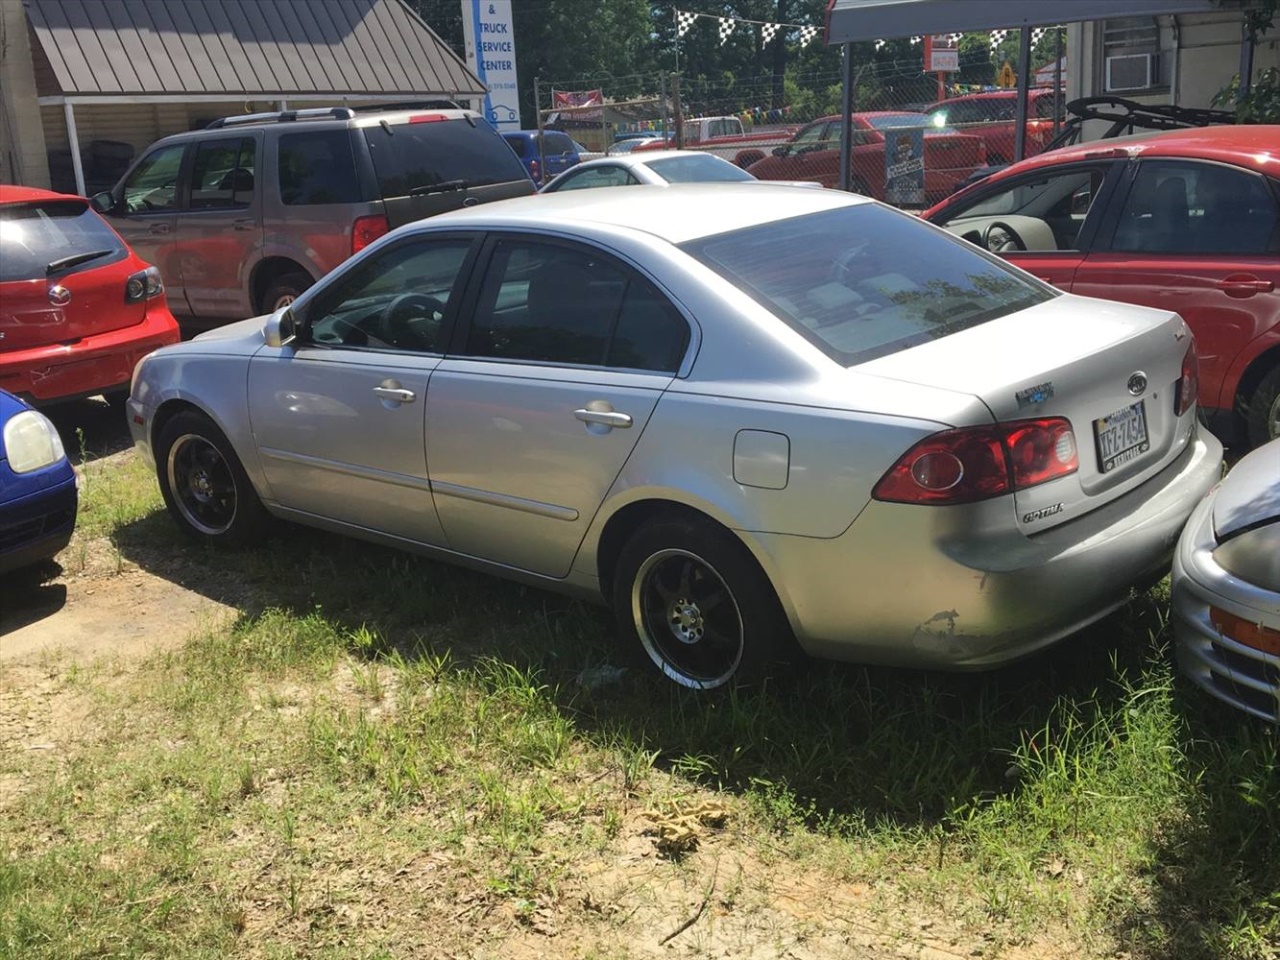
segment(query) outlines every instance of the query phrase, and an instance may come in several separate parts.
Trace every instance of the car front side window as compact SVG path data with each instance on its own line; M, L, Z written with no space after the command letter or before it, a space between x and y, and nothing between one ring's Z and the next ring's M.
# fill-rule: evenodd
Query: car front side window
M425 353L443 353L445 332L444 324L449 302L457 290L472 242L469 238L433 239L415 239L384 250L348 272L338 284L314 301L306 316L304 342L320 345Z
M1022 178L994 189L958 212L936 222L964 238L992 249L1013 249L992 246L989 240L989 231L1012 227L1021 249L1040 252L1079 251L1083 226L1101 190L1105 176L1104 168L1088 167Z
M518 361L676 372L690 336L686 321L650 284L596 251L521 239L500 240L495 244L466 343L466 352L473 356Z
M161 148L144 158L130 174L123 187L123 204L127 213L167 212L175 209L177 202L177 186L186 145L180 144Z

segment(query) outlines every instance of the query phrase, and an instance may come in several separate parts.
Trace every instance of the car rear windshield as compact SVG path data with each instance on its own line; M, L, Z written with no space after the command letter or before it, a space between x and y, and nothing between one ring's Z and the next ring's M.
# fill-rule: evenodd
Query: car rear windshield
M665 158L651 161L647 165L669 183L709 182L737 182L755 180L753 176L734 164L710 154L689 153L690 155Z
M527 180L528 175L523 165L497 132L485 122L455 119L363 127L383 199L402 197L443 184L460 188Z
M954 333L1049 300L1058 294L962 241L925 226L911 216L874 204L862 204L783 220L773 221L683 244L681 248L744 291L843 366L858 364Z
M923 114L895 114L889 115L867 117L868 121L873 128L881 131L890 129L909 128L924 128L928 132L936 132L953 134L958 132L955 128L942 125L934 117Z
M127 257L127 249L118 236L84 201L68 199L0 206L0 282L18 281L61 276L119 261Z

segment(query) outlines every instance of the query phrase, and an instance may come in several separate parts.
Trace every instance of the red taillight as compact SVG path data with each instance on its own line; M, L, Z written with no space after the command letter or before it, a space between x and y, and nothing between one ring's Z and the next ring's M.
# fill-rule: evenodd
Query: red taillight
M368 246L379 238L388 233L390 228L387 217L382 215L375 215L356 218L353 223L352 236L352 255Z
M985 141L980 141L978 147L978 165L984 165L987 163L987 146Z
M1194 337L1192 337L1182 363L1175 399L1175 415L1180 417L1190 410L1196 399L1198 391L1198 357Z
M530 161L530 168L531 176L535 183L540 182L540 166L538 160L534 159Z
M126 281L125 294L125 303L134 303L147 301L155 298L164 293L164 287L159 270L152 265L143 270L131 275Z
M979 427L955 429L935 434L917 443L879 480L872 495L880 501L926 504L956 504L988 499L1077 472L1079 460L1071 424L1065 418L1043 418Z
M408 123L421 123L445 121L449 119L446 115L434 113L428 114L421 114L409 116Z

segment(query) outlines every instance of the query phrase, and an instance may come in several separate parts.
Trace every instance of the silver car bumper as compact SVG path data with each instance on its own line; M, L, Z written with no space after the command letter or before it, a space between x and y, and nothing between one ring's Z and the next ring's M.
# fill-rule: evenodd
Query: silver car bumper
M1280 659L1224 635L1213 625L1209 607L1213 606L1255 624L1280 631L1280 610L1276 606L1274 594L1232 576L1215 561L1213 554L1216 544L1212 523L1213 497L1206 498L1192 515L1174 556L1172 578L1172 617L1179 667L1184 674L1208 693L1252 715L1275 722L1280 721Z
M141 403L131 397L126 403L126 418L134 445L144 462L154 470L155 465L150 440L150 411Z
M1222 446L1212 435L1203 432L1172 465L1136 489L1083 517L1029 538L1010 529L1008 501L998 500L956 507L939 508L872 502L842 536L831 540L762 534L751 536L784 604L801 645L816 657L880 664L955 669L983 669L1021 658L1103 617L1128 599L1134 586L1144 586L1166 573L1176 540L1188 516L1221 475Z

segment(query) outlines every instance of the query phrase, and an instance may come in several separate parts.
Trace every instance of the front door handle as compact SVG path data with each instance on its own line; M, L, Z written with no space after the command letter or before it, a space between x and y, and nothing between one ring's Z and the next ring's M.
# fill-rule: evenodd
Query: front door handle
M170 233L170 224L167 222L158 222L150 225L149 232L153 235L162 235Z
M233 221L233 228L238 231L248 231L254 229L256 225L256 220L249 218L245 218L241 219L237 219Z
M398 403L410 403L416 401L416 395L414 391L402 387L393 381L389 381L372 389L374 394L383 400Z
M574 415L576 419L588 424L595 424L611 428L630 428L634 422L630 415L610 409L593 409L588 407L575 410Z

